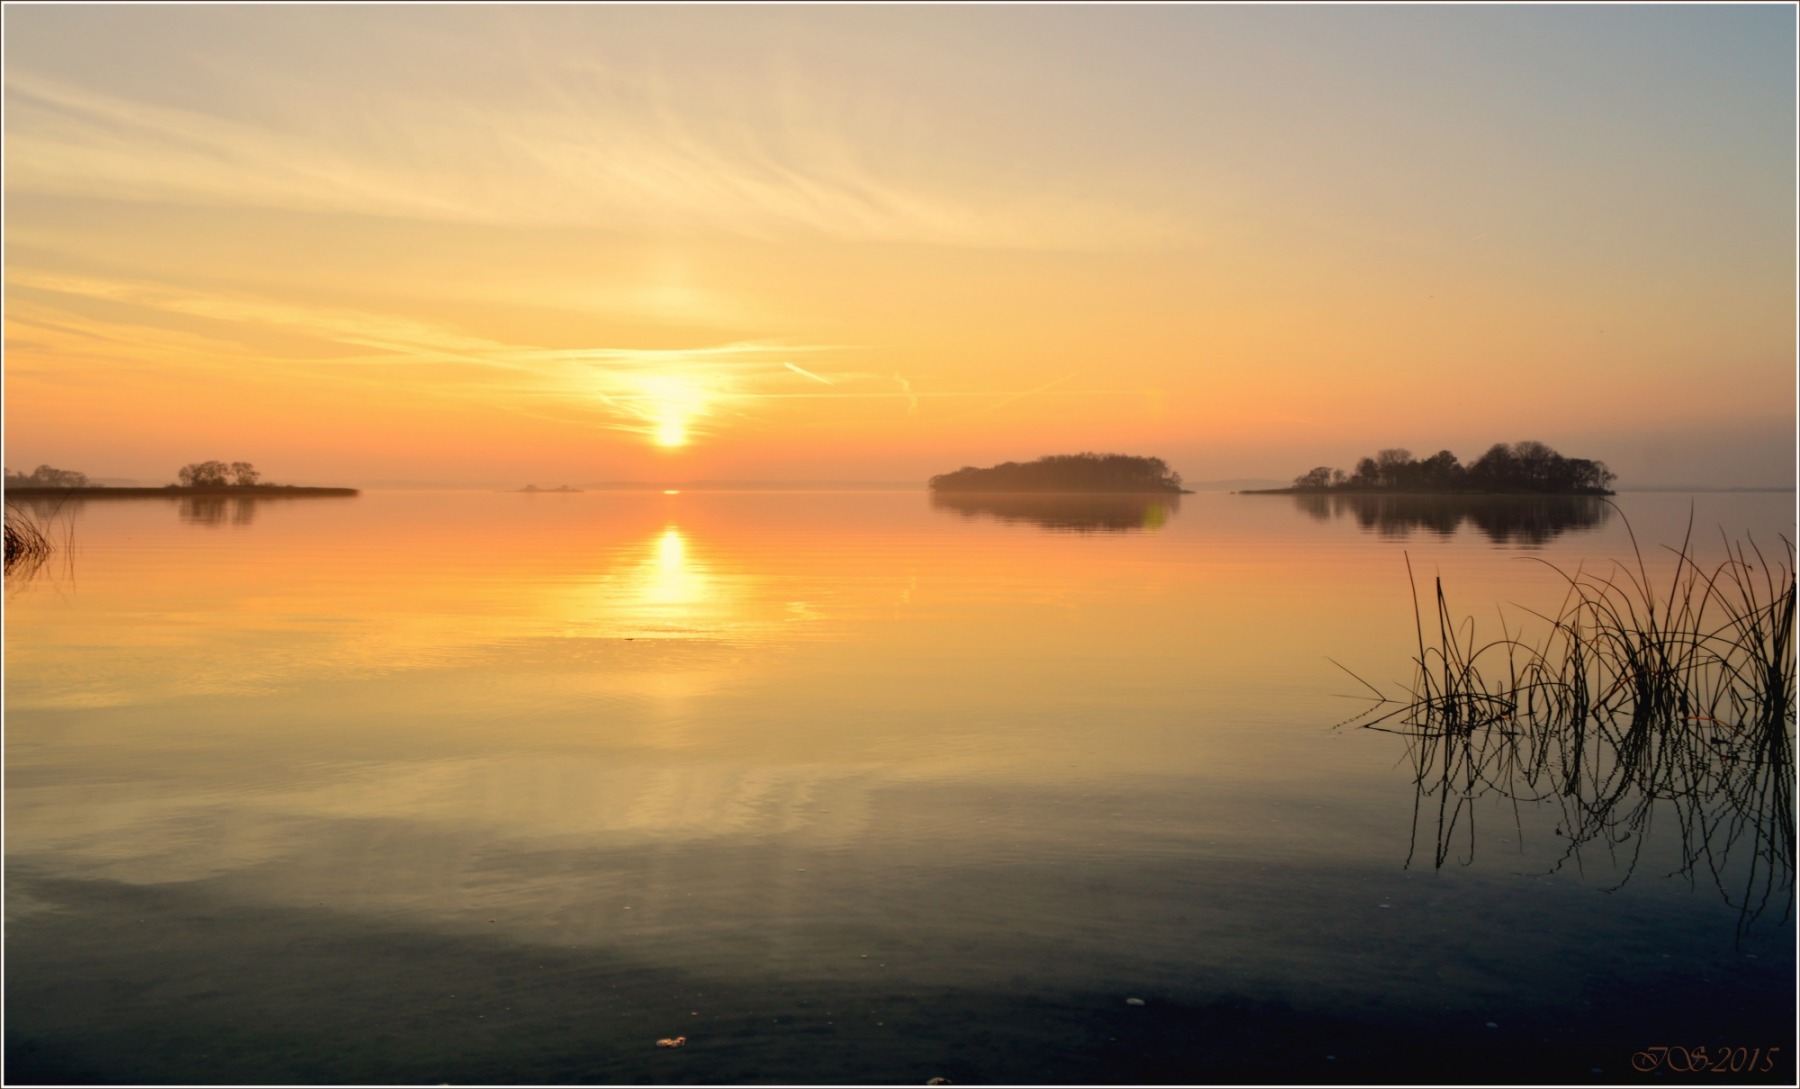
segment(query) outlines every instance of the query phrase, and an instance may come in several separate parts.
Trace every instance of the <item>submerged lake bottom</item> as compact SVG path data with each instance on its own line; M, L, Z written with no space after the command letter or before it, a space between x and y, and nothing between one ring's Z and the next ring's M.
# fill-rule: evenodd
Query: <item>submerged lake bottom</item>
M1335 663L1380 683L1405 677L1416 640L1404 568L1440 574L1458 608L1543 607L1542 562L1605 564L1628 548L1617 513L1494 533L1494 521L1366 522L1273 497L1193 496L1154 517L937 509L915 495L371 495L257 508L227 522L186 519L171 505L108 504L75 513L71 565L7 587L5 1077L8 1084L982 1084L1602 1084L1691 1080L1791 1084L1795 1041L1791 845L1758 854L1769 811L1651 799L1598 840L1574 841L1561 778L1525 764L1463 780L1426 773L1410 739L1357 726L1366 697ZM1733 498L1698 516L1763 533L1791 522L1791 504ZM1621 498L1639 537L1678 537L1689 499ZM1708 839L1694 814L1742 832Z

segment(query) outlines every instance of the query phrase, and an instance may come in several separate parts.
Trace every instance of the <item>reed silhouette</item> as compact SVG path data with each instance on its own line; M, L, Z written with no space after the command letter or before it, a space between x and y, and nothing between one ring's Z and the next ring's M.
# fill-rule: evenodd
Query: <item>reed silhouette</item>
M4 570L7 575L12 575L17 567L22 572L40 566L50 553L50 544L44 532L30 516L22 511L15 514L14 507L7 505L4 526Z
M4 573L8 579L17 578L21 583L30 580L59 548L67 559L73 537L73 526L64 503L49 499L21 499L8 494L4 504Z
M1533 642L1503 628L1498 638L1479 640L1472 620L1455 621L1439 578L1431 606L1434 642L1414 588L1417 652L1413 682L1397 699L1368 684L1378 702L1350 722L1406 737L1417 784L1410 866L1428 832L1435 867L1473 859L1475 802L1493 794L1519 805L1558 806L1563 851L1555 867L1581 866L1584 851L1603 850L1629 881L1643 855L1652 827L1672 826L1681 852L1676 872L1691 882L1706 878L1739 913L1740 935L1776 905L1788 921L1794 908L1795 552L1791 541L1773 561L1756 544L1724 541L1724 559L1705 566L1693 552L1691 526L1669 572L1654 580L1633 535L1633 563L1598 573L1547 566L1567 588L1560 612L1530 615L1548 628Z

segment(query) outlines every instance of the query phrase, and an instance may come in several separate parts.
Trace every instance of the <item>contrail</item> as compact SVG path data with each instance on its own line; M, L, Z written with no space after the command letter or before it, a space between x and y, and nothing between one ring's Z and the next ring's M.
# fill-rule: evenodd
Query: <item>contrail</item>
M832 382L818 375L808 371L790 362L784 362L784 366L788 369L802 376L829 386L834 384Z
M982 412L991 412L1029 396L1037 394L1068 381L1076 376L1075 371L1060 378L1033 389L1017 393L987 408Z

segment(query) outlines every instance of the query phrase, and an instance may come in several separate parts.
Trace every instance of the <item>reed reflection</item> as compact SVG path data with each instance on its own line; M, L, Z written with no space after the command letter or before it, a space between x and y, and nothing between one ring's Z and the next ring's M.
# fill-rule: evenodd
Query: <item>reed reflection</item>
M60 506L51 507L41 501L8 499L5 503L4 538L4 571L10 585L15 574L22 585L38 573L56 547L55 535L51 527L60 519L66 528L68 520L59 518Z
M1007 523L1029 523L1055 532L1133 532L1158 530L1180 511L1180 497L1176 494L963 493L935 491L930 494L931 508L973 519L988 517Z
M1565 844L1555 869L1582 865L1584 853L1600 852L1629 879L1646 850L1653 824L1679 841L1679 873L1690 881L1711 878L1726 901L1739 910L1741 931L1776 905L1783 923L1791 917L1794 901L1794 766L1791 734L1782 728L1749 733L1721 723L1685 727L1604 721L1584 725L1568 720L1521 719L1509 727L1498 720L1460 731L1424 721L1390 728L1406 736L1418 790L1407 864L1412 865L1422 838L1431 844L1434 867L1472 863L1476 840L1476 801L1490 794L1514 803L1557 806L1561 818L1555 833Z
M1561 573L1569 588L1567 603L1539 644L1510 636L1479 644L1471 624L1452 622L1440 581L1436 596L1437 643L1429 646L1421 622L1415 680L1398 707L1364 724L1405 736L1417 787L1409 865L1429 834L1434 867L1474 861L1476 801L1490 795L1524 807L1556 807L1564 849L1554 868L1582 867L1584 853L1603 852L1628 881L1645 855L1653 824L1673 825L1680 860L1676 871L1690 881L1709 878L1739 914L1739 934L1777 904L1785 923L1794 908L1795 574L1791 544L1784 563L1769 561L1753 546L1738 545L1716 567L1703 568L1684 547L1672 576L1652 581L1643 563L1605 575Z
M1586 496L1505 495L1452 496L1405 494L1301 494L1293 495L1296 506L1314 520L1353 517L1361 528L1389 537L1405 537L1416 531L1449 537L1468 524L1498 544L1514 544L1527 547L1541 545L1565 532L1592 530L1607 523L1613 508L1601 498Z

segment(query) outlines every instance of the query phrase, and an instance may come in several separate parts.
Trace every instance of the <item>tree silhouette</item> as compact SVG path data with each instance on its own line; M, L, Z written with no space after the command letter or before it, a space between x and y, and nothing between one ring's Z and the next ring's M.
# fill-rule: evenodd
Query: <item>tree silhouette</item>
M1181 492L1181 478L1160 458L1110 454L1083 453L1074 455L1053 455L1027 463L1008 462L985 469L965 466L959 470L930 478L929 487L934 491L1024 492Z
M38 487L71 488L88 487L90 483L86 474L76 471L60 469L42 463L29 475L5 472L5 481L8 485L20 487Z
M252 487L260 482L260 474L251 462L241 461L227 463L216 460L191 463L179 469L178 478L183 487Z
M178 473L178 479L183 486L192 487L215 487L227 485L230 467L222 461L210 460L203 462L191 463L181 468Z
M1482 492L1607 495L1616 476L1601 461L1565 457L1544 443L1528 440L1510 444L1496 443L1466 468L1446 449L1423 460L1414 460L1408 450L1392 447L1360 460L1349 476L1338 470L1320 466L1294 479L1293 488L1305 491L1341 490L1407 492Z

